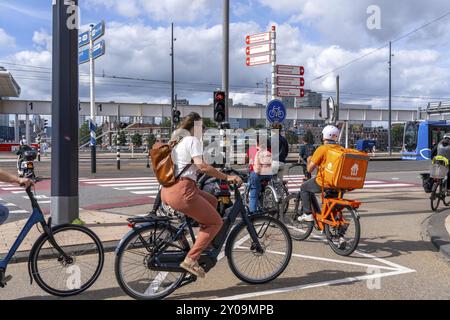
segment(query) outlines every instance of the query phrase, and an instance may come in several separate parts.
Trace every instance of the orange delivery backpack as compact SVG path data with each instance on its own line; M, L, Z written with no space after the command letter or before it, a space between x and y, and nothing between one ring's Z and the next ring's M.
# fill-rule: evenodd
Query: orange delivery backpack
M327 151L325 166L322 171L323 175L322 180L324 181L324 185L332 189L345 190L363 189L365 182L368 165L370 159L367 153L361 152L357 150L340 147L338 148L332 148Z

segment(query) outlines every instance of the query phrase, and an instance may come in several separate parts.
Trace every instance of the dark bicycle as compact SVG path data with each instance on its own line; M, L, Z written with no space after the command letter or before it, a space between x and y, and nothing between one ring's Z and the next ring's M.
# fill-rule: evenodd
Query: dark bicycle
M437 211L439 207L441 201L446 206L450 206L450 201L446 199L448 192L447 184L448 166L448 160L444 157L438 156L433 159L432 164L431 171L429 177L433 180L433 184L431 190L430 201L432 210Z
M104 252L102 244L98 237L88 228L81 226L68 224L52 227L51 218L46 222L43 214L30 186L26 191L31 202L33 210L29 219L7 255L0 262L0 288L5 287L12 277L5 274L8 265L23 241L34 225L40 225L42 229L42 234L36 241L30 252L28 267L31 283L33 279L44 291L55 296L66 297L82 293L93 285L101 273L104 262Z
M153 300L166 297L179 288L194 282L198 279L180 267L180 263L184 260L190 248L187 235L195 242L195 236L190 218L186 218L183 214L178 213L171 217L144 217L128 219L131 230L122 240L116 250L115 271L117 280L121 288L130 296L137 299ZM279 277L288 265L292 255L292 241L286 227L279 221L267 215L249 216L238 188L235 188L235 202L232 208L227 209L224 218L224 225L212 243L212 248L203 253L199 262L206 272L210 271L217 263L223 247L225 244L225 255L232 271L240 280L252 284L261 284L269 282ZM242 220L234 225L240 214Z

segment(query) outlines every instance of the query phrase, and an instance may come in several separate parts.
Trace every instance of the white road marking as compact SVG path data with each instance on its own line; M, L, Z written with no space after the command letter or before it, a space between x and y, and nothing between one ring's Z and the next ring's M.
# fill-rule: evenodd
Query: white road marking
M14 210L9 212L12 214L21 214L28 213L28 211L24 210Z
M235 300L248 299L263 296L286 293L296 291L334 285L339 284L356 282L366 280L381 278L415 272L416 271L402 270L396 270L398 271L386 272L388 273L373 274L355 277L349 277L341 279L310 284L269 290L251 293L218 298L212 300Z

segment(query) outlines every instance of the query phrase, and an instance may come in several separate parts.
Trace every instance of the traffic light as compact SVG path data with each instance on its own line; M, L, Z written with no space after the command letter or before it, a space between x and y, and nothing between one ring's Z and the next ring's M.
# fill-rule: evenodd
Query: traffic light
M218 91L214 92L214 121L221 123L225 121L226 119L226 93L223 91Z
M48 125L48 121L49 120L45 119L43 121L43 126L42 131L45 133L47 133Z
M174 124L178 124L181 120L181 112L178 110L173 110L172 115L173 122Z

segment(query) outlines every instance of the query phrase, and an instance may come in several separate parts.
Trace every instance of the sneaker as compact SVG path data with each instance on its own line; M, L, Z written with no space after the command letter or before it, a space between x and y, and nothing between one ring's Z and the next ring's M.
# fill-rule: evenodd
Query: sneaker
M190 273L200 278L205 278L206 274L206 273L203 268L199 265L197 261L195 261L188 257L186 257L184 261L180 264L180 267L184 269Z
M312 214L303 214L302 216L298 217L297 221L298 220L300 222L314 222L314 218Z
M346 239L342 236L340 237L339 238L339 249L341 250L345 250L346 248L347 243Z

